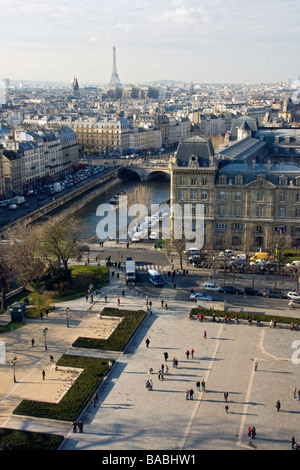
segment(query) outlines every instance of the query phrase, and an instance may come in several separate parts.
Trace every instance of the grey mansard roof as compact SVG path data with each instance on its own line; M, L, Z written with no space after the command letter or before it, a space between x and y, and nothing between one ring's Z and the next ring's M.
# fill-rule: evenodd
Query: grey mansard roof
M200 166L205 166L209 165L210 157L214 157L215 154L213 146L210 139L205 139L198 136L185 139L180 142L177 149L176 156L179 166L183 166L188 165L189 160L191 156L195 156L198 160Z
M245 163L229 163L222 163L218 172L217 183L220 183L220 176L225 175L234 185L234 176L243 176L243 185L245 185L256 180L259 175L265 176L265 179L277 186L279 182L280 177L284 176L288 178L288 184L295 183L295 179L300 176L300 166L296 164L290 163L271 164Z
M223 149L218 152L218 157L223 159L240 160L251 157L259 152L265 153L267 149L267 146L265 142L260 140L249 137L235 142L233 144Z

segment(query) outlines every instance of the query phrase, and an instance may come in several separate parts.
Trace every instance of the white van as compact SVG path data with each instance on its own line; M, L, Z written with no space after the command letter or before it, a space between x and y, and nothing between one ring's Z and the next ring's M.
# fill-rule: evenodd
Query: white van
M196 248L191 248L183 252L186 254L189 255L197 255L199 254L199 250Z
M204 291L213 292L219 292L221 290L220 286L213 285L215 284L211 282L206 282L203 287Z

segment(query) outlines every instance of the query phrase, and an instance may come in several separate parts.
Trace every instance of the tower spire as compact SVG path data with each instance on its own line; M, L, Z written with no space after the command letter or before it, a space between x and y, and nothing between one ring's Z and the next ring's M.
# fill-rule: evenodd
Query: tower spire
M114 88L118 86L121 86L121 83L117 72L116 57L116 48L114 44L113 49L113 67L111 76L110 80L109 85Z

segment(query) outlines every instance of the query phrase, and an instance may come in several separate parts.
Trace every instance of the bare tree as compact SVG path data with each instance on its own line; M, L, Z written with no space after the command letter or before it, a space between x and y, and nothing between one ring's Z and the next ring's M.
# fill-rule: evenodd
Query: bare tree
M38 240L39 240L39 250L42 255L50 264L53 270L57 267L64 267L66 279L69 275L68 262L71 257L75 257L79 252L79 247L78 245L80 233L77 220L73 217L67 217L59 216L48 220L40 229Z
M37 236L38 230L31 225L25 223L21 223L14 226L7 234L10 242L6 250L10 253L10 257L13 270L18 281L25 286L31 283L45 272L46 266L45 260L41 256L38 249Z
M12 265L12 261L11 257L9 253L6 249L6 245L2 245L0 248L0 292L1 308L4 309L6 308L6 296L9 291L10 285L14 277L14 273Z

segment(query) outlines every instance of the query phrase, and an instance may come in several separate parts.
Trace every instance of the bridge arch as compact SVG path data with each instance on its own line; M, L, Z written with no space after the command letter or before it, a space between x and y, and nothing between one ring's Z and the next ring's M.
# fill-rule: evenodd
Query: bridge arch
M118 170L118 177L121 179L129 179L138 178L142 181L148 181L154 179L163 179L165 180L170 179L168 168L159 168L155 167L151 168L147 167L128 166L124 167L120 167Z

